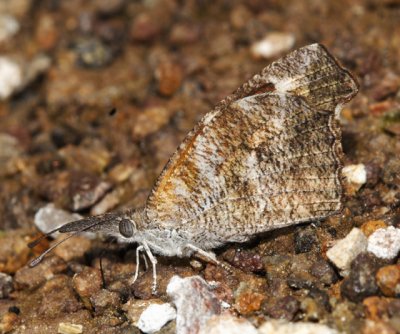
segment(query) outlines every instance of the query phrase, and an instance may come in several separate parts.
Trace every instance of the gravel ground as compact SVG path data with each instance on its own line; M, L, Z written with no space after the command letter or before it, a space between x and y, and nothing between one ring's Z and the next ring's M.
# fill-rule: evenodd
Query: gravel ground
M400 333L400 23L400 2L396 0L203 1L53 0L2 0L0 4L0 333L135 333L155 331L155 319L162 321L160 333L193 333L203 326L203 333L241 332L246 333L297 333ZM219 101L272 61L298 47L315 42L323 43L360 82L360 93L342 111L343 146L345 151L346 195L343 212L324 220L268 233L247 244L230 245L217 251L217 258L232 265L232 271L192 259L159 258L157 295L151 293L152 270L142 271L135 285L129 284L135 268L135 245L127 246L89 235L79 236L61 245L39 265L32 269L26 264L55 241L46 238L32 251L25 245L40 235L38 227L45 228L80 217L125 208L142 206L158 174L180 142L197 121Z

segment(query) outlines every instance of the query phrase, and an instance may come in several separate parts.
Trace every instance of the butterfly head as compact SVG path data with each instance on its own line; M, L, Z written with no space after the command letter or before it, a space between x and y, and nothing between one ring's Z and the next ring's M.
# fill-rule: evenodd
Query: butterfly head
M116 237L123 240L128 239L127 241L134 240L135 236L143 225L143 210L128 210L124 212L109 213L85 218L65 224L47 233L41 237L28 244L29 249L35 247L42 239L50 236L56 232L63 233L71 233L66 237L58 242L44 252L38 257L32 261L30 265L34 266L41 262L45 255L47 254L60 244L72 237L82 232L100 232L104 234Z

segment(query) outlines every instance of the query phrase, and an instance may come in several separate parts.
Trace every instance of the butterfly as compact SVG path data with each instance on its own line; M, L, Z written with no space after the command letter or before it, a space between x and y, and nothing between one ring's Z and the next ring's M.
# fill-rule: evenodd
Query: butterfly
M343 156L338 118L343 105L354 97L358 91L358 84L351 74L340 66L323 45L313 44L301 48L272 63L223 100L196 125L171 157L155 184L143 208L103 214L68 223L48 233L44 237L57 231L62 233L73 232L70 236L54 245L30 264L35 266L50 251L60 243L82 231L100 232L117 237L121 242L138 242L137 257L139 262L139 251L144 250L152 263L153 273L153 291L156 287L156 259L152 252L162 255L184 257L196 253L218 263L211 250L230 242L244 242L263 232L326 217L340 211L342 207L342 196L341 171ZM137 262L134 281L137 277L139 266ZM35 247L39 239L29 245Z

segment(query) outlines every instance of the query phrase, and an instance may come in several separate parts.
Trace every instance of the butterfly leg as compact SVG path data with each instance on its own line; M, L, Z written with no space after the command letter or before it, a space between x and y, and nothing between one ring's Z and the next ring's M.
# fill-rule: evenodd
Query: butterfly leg
M136 267L134 276L131 282L131 284L134 284L136 281L138 277L139 270L140 258L140 250L141 252L144 248L143 245L141 245L137 247L136 252Z
M155 294L156 294L157 290L157 275L156 270L157 260L153 255L147 243L145 242L143 242L144 249L152 265L153 273L153 280L152 293Z

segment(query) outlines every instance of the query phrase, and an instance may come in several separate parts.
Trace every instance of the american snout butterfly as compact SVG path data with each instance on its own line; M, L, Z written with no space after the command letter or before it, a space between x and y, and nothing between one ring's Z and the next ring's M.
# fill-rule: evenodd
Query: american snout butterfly
M153 265L154 289L156 285L156 260L152 252L167 256L189 256L194 252L217 261L209 251L230 242L245 242L258 233L329 216L339 211L342 206L342 188L340 175L342 162L341 132L337 121L342 105L354 97L359 88L351 74L340 66L324 47L318 44L312 44L295 51L269 65L222 101L198 123L175 152L160 175L143 208L95 216L69 223L47 234L73 232L68 238L82 231L100 231L117 237L121 241L138 243L137 256L140 250L145 251ZM30 263L35 266L55 245ZM37 240L29 246L36 246Z

